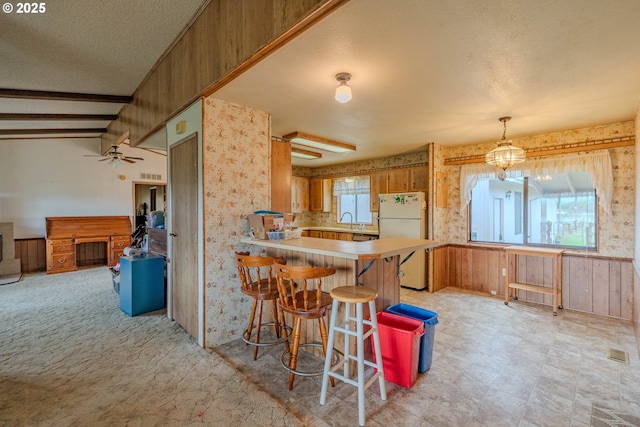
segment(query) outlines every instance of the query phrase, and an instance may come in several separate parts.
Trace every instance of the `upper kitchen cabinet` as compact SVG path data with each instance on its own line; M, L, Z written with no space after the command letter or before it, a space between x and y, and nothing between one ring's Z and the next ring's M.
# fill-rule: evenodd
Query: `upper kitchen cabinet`
M388 172L378 172L370 174L370 208L371 212L377 212L379 209L379 195L384 194L388 192L387 188L387 184Z
M312 178L310 181L310 210L312 211L331 212L331 179Z
M409 169L397 169L388 171L388 186L387 193L398 193L405 192L409 191Z
M422 166L420 167L414 167L409 169L410 175L410 191L427 191L428 175L428 166Z
M292 177L290 190L291 204L291 212L296 213L307 211L309 210L309 179L302 177Z
M279 212L288 212L292 202L291 198L292 194L291 190L292 182L291 153L291 146L289 143L272 140L271 143L271 210Z

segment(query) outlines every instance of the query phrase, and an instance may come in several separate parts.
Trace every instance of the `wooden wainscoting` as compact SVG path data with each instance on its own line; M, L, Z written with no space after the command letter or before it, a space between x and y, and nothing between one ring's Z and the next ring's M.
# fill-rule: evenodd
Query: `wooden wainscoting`
M563 255L563 304L568 308L632 320L633 290L633 268L631 260L606 258L595 258L577 255Z
M14 239L15 249L15 257L21 259L21 272L24 273L46 271L46 240L43 238L32 238L28 239Z
M623 258L601 257L594 254L563 254L562 262L563 308L632 320L633 308L633 271L632 260ZM434 250L434 292L448 286L455 286L463 289L504 296L505 278L502 274L502 269L506 267L506 255L504 249L497 247L451 245ZM518 282L527 283L551 287L551 260L532 256L518 256ZM548 305L552 304L551 296L522 290L517 292L520 300ZM444 283L446 276L437 265L448 265L448 284Z
M46 240L43 238L32 238L28 239L15 239L15 256L21 260L21 269L22 273L28 273L46 271ZM103 242L90 242L77 245L76 256L76 261L78 266L100 265L107 265L107 245Z
M433 249L432 253L433 255L433 287L432 291L435 292L443 289L449 286L449 246L442 246Z
M479 247L456 245L449 245L449 285L464 289L478 291L490 294L494 291L496 295L500 295L504 296L504 291L505 279L502 275L502 269L506 267L506 253L502 248L492 247Z

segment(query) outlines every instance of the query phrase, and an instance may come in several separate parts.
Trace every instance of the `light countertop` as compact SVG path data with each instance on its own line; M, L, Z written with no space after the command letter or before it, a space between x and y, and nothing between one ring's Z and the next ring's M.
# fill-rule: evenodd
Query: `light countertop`
M423 250L438 246L438 242L432 240L404 238L387 238L360 242L304 237L295 239L283 240L262 240L247 238L240 239L242 243L301 252L318 254L355 260L384 258L419 250Z

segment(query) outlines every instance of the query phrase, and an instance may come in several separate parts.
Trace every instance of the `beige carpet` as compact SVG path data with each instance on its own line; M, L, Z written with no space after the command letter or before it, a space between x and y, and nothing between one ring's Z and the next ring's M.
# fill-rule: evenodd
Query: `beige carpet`
M104 267L54 275L25 274L20 282L0 287L0 426L178 426L200 425L217 426L296 426L303 425L278 402L246 380L220 357L197 346L192 338L161 312L130 318L119 310L119 297L113 290L110 272Z
M15 274L9 274L0 276L0 285L4 285L14 283L20 281L21 277L21 273L17 273Z

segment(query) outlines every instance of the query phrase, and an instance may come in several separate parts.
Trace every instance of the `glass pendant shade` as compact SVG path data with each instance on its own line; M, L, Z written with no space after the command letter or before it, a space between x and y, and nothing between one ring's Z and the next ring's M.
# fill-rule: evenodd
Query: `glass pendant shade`
M335 94L335 98L338 102L342 103L346 103L350 101L352 98L352 92L350 86L347 85L346 82L342 82L336 89Z
M486 154L486 163L496 166L503 170L505 170L515 164L518 163L524 162L526 157L525 151L521 148L512 146L510 141L502 141L498 147Z
M495 165L504 171L515 164L518 163L524 162L526 157L526 152L521 148L512 146L511 140L506 140L506 122L512 118L508 116L506 116L499 119L503 124L503 129L504 127L502 138L498 143L498 147L486 154L485 158L486 164ZM501 179L504 180L505 175L507 174L503 173Z

